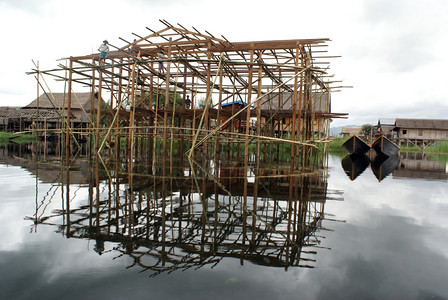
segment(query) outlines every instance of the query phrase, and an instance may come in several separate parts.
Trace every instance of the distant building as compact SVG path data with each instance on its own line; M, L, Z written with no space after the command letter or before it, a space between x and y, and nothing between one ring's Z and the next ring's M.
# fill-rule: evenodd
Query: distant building
M14 116L17 114L17 110L21 107L14 107L6 106L4 107L0 107L0 131L4 131L2 132L9 131L14 131L10 128L9 124L9 120Z
M0 125L2 130L15 132L36 129L59 129L63 127L64 118L67 118L68 98L66 93L54 93L52 94L43 94L24 107L19 108L3 107L0 108ZM97 99L96 94L92 97L92 93L72 93L71 97L70 116L70 120L72 128L88 128L90 121L90 112L97 107ZM91 104L93 99L93 107Z
M377 134L381 134L385 136L390 139L395 140L396 138L396 132L394 131L396 119L392 118L380 118L376 126L374 126L374 133Z
M289 112L293 110L294 104L294 92L283 92L279 94L278 92L274 92L262 96L261 99L254 104L255 110L261 105L261 110L270 111L277 117L272 118L272 125L276 132L290 132L292 127L292 120ZM307 125L312 127L313 134L323 135L326 130L326 120L325 116L331 112L331 98L329 92L312 92L307 102L304 92L303 94L297 93L295 105L297 110L301 111L305 115L308 113L313 112L312 123ZM271 119L271 116L266 116L265 120ZM300 126L304 126L304 122L300 122ZM282 112L288 112L283 117Z
M355 135L359 135L361 130L361 127L342 127L341 130L341 136L343 137L347 137Z
M231 120L231 122L226 124L223 128L223 129L227 129L233 124L234 129L241 132L245 130L246 121L245 120L245 115L242 115L242 119L237 117ZM238 111L244 108L244 107L248 104L242 101L235 101L233 102L229 102L223 103L222 102L221 107L223 110L227 110ZM224 117L221 117L221 123L225 123L230 118L226 116L222 116Z
M428 158L425 154L420 152L416 153L415 152L409 153L401 153L401 156L399 166L392 172L393 178L416 178L428 180L433 180L448 181L448 175L446 171L446 164Z
M396 132L396 138L399 144L414 145L424 148L436 142L443 140L448 140L448 120L434 119L400 119L396 118L394 131Z

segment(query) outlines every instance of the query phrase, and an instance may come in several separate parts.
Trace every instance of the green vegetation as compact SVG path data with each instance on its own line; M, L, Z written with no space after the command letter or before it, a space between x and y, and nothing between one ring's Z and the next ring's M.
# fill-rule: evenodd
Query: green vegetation
M432 150L430 152L444 153L448 153L448 141L443 141L436 144L435 145L428 148L428 149Z
M370 136L372 132L373 128L374 127L370 124L364 124L363 126L362 124L360 131L360 135L363 135L365 137Z
M344 152L345 154L345 151L342 146L342 144L348 139L346 138L334 138L329 144L329 150L332 152Z
M448 153L448 141L445 140L435 144L428 147L423 150L420 147L416 146L410 146L402 145L400 150L406 152L416 152L435 153Z
M152 108L155 109L156 107L160 108L164 106L165 106L165 91L160 89L159 93L154 93L152 96ZM173 103L174 101L177 108L182 107L183 99L182 95L178 93L172 92L174 91L169 91L168 100L168 107L171 108L173 107ZM136 97L139 102L142 97L144 98L143 102L147 105L149 105L150 95L149 91L144 91L143 95L143 97L141 92L137 92L137 93ZM175 101L172 100L175 99Z
M16 134L8 132L0 132L0 145L3 146L9 143L9 142L22 143L27 143L34 142L37 138L36 136L28 134Z

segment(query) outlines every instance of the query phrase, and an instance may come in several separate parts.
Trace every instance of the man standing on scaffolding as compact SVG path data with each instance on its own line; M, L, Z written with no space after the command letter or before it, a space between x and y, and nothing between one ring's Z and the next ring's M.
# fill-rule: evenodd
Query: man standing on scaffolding
M98 50L100 53L100 62L104 61L106 57L108 52L109 52L108 41L104 39L103 44L101 44Z
M164 65L162 60L160 60L159 63L159 72L162 74L164 74L166 70L165 66ZM161 51L156 55L160 58L158 59L164 59L164 54L163 50Z

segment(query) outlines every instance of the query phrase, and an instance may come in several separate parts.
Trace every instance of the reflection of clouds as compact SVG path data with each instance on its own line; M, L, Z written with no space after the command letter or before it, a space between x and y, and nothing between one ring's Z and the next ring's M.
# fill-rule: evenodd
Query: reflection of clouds
M7 251L19 250L34 242L48 240L54 233L54 228L52 229L47 226L41 225L37 226L37 233L34 233L33 220L25 219L27 217L34 217L36 210L36 192L40 195L37 200L40 207L38 214L40 216L45 208L45 215L50 214L53 209L61 209L62 189L60 185L53 186L50 184L39 183L36 191L36 178L30 175L28 171L20 167L0 165L0 236L3 240L0 244L0 250ZM71 205L77 205L86 199L88 195L88 188L79 189L73 186L71 192L72 198Z
M448 262L445 250L448 245L448 238L445 233L448 226L447 214L448 204L439 200L447 198L448 190L445 182L386 178L384 182L378 183L372 174L364 174L351 183L348 178L344 178L342 168L336 168L331 171L328 188L338 187L344 190L344 202L336 205L330 202L326 207L326 212L336 214L339 218L348 220L346 224L334 224L335 235L329 235L327 239L333 250L329 256L321 255L320 265L331 266L330 272L318 275L320 280L329 282L328 288L320 291L317 298L325 299L335 295L345 295L340 298L412 298L448 295L448 288L445 283L447 279ZM331 157L331 164L337 164L341 158ZM312 278L318 274L311 273Z
M5 251L11 251L20 249L24 245L25 241L29 223L23 220L24 213L32 213L35 209L35 205L33 199L35 199L35 190L33 187L36 181L28 175L30 173L18 167L0 165L0 238L1 236L0 250Z
M216 268L204 267L198 270L191 269L184 272L164 273L150 279L149 272L140 273L135 268L125 269L133 262L126 256L116 258L117 252L107 252L117 244L105 242L105 253L100 256L94 251L95 241L91 240L67 239L54 231L55 227L39 225L37 234L29 234L31 221L24 221L23 217L34 213L34 190L29 187L21 192L22 198L0 202L0 209L12 203L14 209L9 216L0 210L2 223L4 217L20 229L11 236L1 230L1 237L14 242L20 246L9 250L21 250L0 253L0 278L7 278L0 282L0 298L31 298L38 294L40 298L54 299L64 294L66 299L93 298L122 298L205 299L251 298L268 299L371 299L406 299L440 297L448 294L447 280L448 260L444 251L448 245L445 229L448 223L444 219L448 208L442 199L447 197L446 183L415 180L397 180L389 178L379 184L370 168L353 182L345 175L340 164L340 158L330 157L329 189L344 190L344 201L327 201L324 211L347 223L323 221L325 228L333 229L322 241L322 246L332 249L318 249L316 269L291 268L287 271L281 268L268 268L247 262L240 266L240 260L225 257ZM10 188L0 180L0 192L2 196L9 195ZM24 171L17 168L10 173L20 179ZM73 201L87 198L82 191ZM49 186L42 183L40 193L45 193Z
M356 221L363 223L364 213L375 213L378 209L382 209L381 214L390 215L404 216L412 218L420 224L424 223L431 224L444 228L448 228L448 220L442 212L448 211L448 203L442 199L448 199L448 190L446 182L409 179L395 179L390 176L386 177L382 182L378 182L370 169L367 170L362 174L353 182L343 173L342 167L338 166L330 172L329 189L338 188L344 190L344 205L332 205L337 211L336 215L342 218L349 218L351 222ZM340 158L336 157L331 157L332 164L340 164Z
M414 299L423 294L443 296L448 294L448 288L445 283L447 278L448 261L438 253L434 252L432 247L427 247L420 242L427 236L427 229L415 224L412 219L403 217L385 216L376 215L366 216L364 226L347 224L337 226L336 231L339 235L343 235L343 239L330 237L334 255L328 256L324 259L323 265L328 264L329 269L319 274L311 274L313 278L317 275L322 282L322 289L317 295L316 299L328 299L332 295L337 295L336 299L340 298L347 299Z

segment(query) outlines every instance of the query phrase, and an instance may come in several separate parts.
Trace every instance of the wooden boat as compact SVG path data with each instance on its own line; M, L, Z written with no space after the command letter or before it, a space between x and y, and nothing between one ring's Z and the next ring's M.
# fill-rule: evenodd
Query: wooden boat
M382 154L388 156L392 156L397 154L400 149L400 147L396 144L384 136L382 135L379 137L373 142L371 147L375 150L377 154Z
M370 150L370 146L360 138L358 136L354 135L353 135L347 141L346 140L342 146L347 152L349 155L356 154L360 155L365 153Z
M398 154L390 156L386 156L382 154L380 154L375 157L371 163L371 167L372 171L380 183L380 181L381 181L391 173L395 170L396 170L400 161L400 158Z
M367 154L356 155L358 154L354 154L350 155L347 155L341 162L343 168L346 174L352 181L356 179L360 174L362 174L369 164L370 163L370 159L365 155Z

